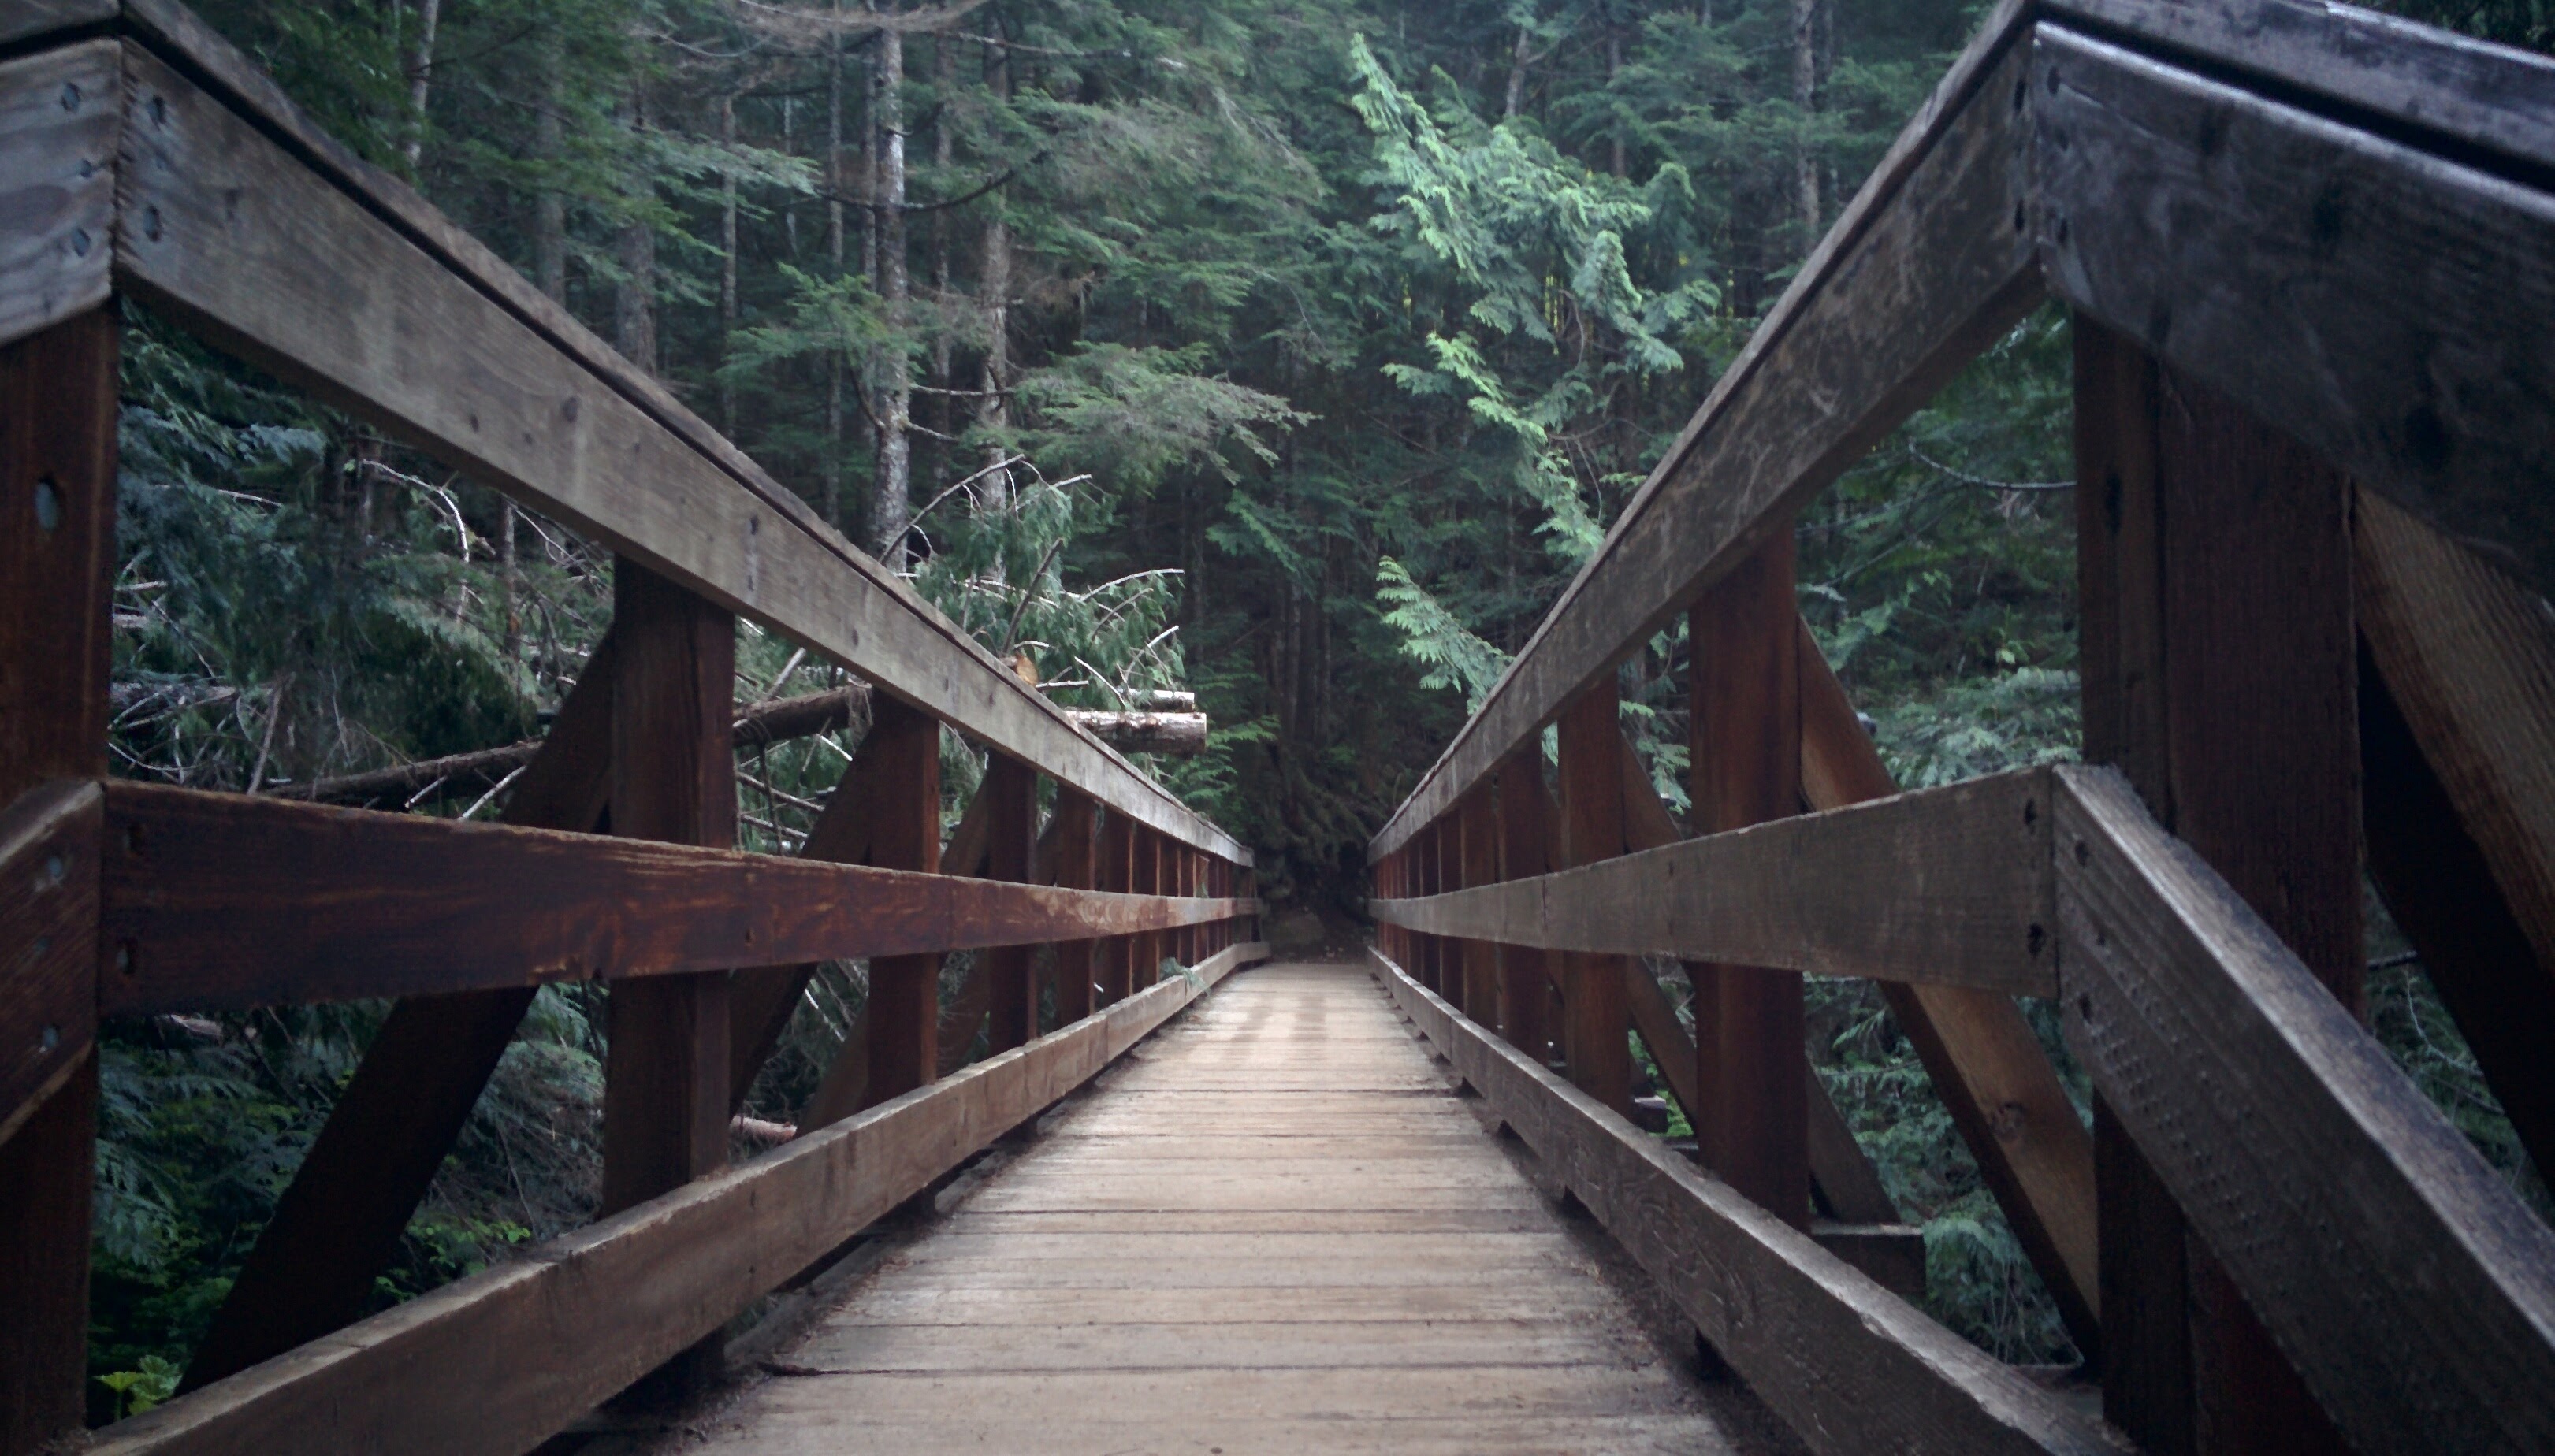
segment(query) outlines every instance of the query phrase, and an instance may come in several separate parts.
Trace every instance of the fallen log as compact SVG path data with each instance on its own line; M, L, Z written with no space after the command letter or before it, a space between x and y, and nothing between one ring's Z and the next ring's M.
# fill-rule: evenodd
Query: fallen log
M271 789L278 796L346 806L401 808L441 797L480 793L532 760L541 740L527 741ZM740 711L732 729L734 746L742 750L833 732L865 733L870 715L870 687L858 682L831 690L749 705ZM1207 723L1204 713L1067 710L1068 716L1119 751L1194 756L1205 748Z

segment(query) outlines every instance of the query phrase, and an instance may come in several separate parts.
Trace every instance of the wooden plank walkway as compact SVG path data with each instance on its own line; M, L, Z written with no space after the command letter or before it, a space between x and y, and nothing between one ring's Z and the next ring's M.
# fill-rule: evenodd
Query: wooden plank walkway
M1762 1448L1732 1433L1759 1422L1718 1412L1744 1397L1708 1388L1664 1358L1584 1247L1456 1097L1362 966L1276 965L1240 974L1133 1054L912 1247L887 1261L773 1365L781 1371L696 1427L681 1449L759 1456L972 1450L1053 1453L1441 1452L1722 1452Z

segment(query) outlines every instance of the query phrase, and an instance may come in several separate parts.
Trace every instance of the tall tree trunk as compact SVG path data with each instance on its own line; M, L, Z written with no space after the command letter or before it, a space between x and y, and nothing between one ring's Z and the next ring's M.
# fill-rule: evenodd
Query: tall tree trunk
M1521 111L1530 58L1531 30L1521 23L1513 50L1512 62L1507 81L1503 118L1516 118Z
M657 371L657 332L654 303L655 245L652 223L642 216L623 224L616 239L616 261L623 275L614 292L615 345L623 355L651 374ZM622 104L623 119L634 135L647 125L645 101L633 96ZM634 205L644 205L653 196L653 182L643 177L630 178L630 199Z
M1611 5L1604 14L1607 33L1607 76L1610 87L1615 83L1622 68L1624 60L1623 32ZM1611 127L1611 159L1613 175L1621 179L1628 175L1627 145L1619 118Z
M829 42L827 65L827 136L824 166L827 199L827 257L832 279L841 280L846 261L844 194L847 183L843 153L844 115L842 40L838 31ZM844 453L844 391L846 368L845 350L836 347L828 352L825 425L827 446L820 509L827 523L841 529L841 489Z
M1792 0L1793 98L1805 129L1816 108L1818 75L1817 45L1820 0ZM1815 151L1805 134L1797 149L1795 161L1796 201L1803 234L1800 251L1804 256L1819 238L1822 224L1819 170Z
M879 353L878 385L873 398L879 435L878 466L873 487L872 536L874 553L893 570L904 570L908 561L905 538L911 521L909 413L911 401L909 366L902 340L908 320L909 286L906 250L906 163L902 94L904 60L902 32L890 29L881 31L877 47L877 134L879 141L879 193L877 199L881 288L891 334L889 345Z
M413 178L422 160L432 66L433 48L438 21L440 0L418 0L418 34L408 61L412 132L404 148Z
M722 270L717 353L722 365L726 362L730 339L737 325L739 305L738 248L739 244L737 180L732 170L722 175L721 240ZM722 432L732 437L736 431L736 402L733 382L722 373L718 386ZM721 141L733 152L737 137L733 93L723 93L720 100Z
M932 212L932 314L931 381L940 393L933 414L940 434L954 437L959 431L954 387L951 330L947 327L952 281L952 224L946 208ZM933 37L936 101L934 132L935 190L942 196L948 195L953 162L953 132L948 120L956 84L956 42L943 32ZM946 445L935 441L932 447L933 469L926 481L953 475Z
M1010 374L1008 351L1008 296L1012 288L1011 240L999 188L989 200L982 238L979 287L979 303L985 345L981 369L977 424L998 436L1010 424L1006 391ZM984 465L989 470L980 500L1008 501L1012 483L1009 471L996 468L1007 455L1003 442L998 438L987 442ZM999 47L985 48L985 80L998 102L1011 94L1008 55Z

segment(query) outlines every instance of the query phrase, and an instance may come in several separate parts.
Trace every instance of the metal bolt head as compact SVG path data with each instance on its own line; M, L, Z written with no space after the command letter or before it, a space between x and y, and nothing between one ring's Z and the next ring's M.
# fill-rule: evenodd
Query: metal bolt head
M161 211L155 206L146 208L144 219L144 231L147 238L156 242L162 238L164 229Z
M166 127L168 119L167 103L164 96L154 95L148 102L147 110L150 118L155 125Z
M38 481L35 492L35 513L40 530L50 534L60 529L62 517L62 505L60 491L52 479L48 477Z
M59 1028L52 1026L47 1026L41 1030L40 1046L42 1051L51 1052L60 1045L61 1035Z
M75 256L84 257L91 247L91 236L85 228L75 228L69 240L71 248Z
M62 88L60 99L61 107L67 112L75 112L81 104L82 96L78 84L66 82Z
M66 869L64 859L59 855L49 856L46 862L46 872L48 880L53 884L60 885L65 879Z

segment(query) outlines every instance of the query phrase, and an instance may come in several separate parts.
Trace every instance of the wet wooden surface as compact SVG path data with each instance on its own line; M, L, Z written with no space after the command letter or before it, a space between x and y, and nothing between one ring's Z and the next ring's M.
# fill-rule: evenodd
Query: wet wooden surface
M744 1456L884 1451L1158 1452L1720 1452L1747 1449L1714 1411L1729 1399L1663 1356L1576 1236L1453 1092L1364 967L1281 963L1240 974L1129 1057L927 1233L852 1288L842 1305L768 1364L773 1374L687 1435L683 1448Z

